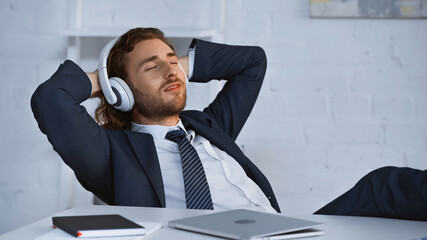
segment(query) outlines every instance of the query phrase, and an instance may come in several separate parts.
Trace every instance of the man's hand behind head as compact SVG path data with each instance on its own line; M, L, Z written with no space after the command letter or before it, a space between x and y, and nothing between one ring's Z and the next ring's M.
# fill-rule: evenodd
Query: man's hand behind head
M93 98L101 96L102 93L100 85L99 80L98 70L96 69L95 71L91 72L86 72L91 82L92 86L92 89L91 96L89 97Z

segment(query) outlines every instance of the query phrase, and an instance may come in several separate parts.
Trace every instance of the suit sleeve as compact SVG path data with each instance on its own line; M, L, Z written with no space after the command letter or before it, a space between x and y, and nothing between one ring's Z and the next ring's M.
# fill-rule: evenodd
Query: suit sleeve
M67 165L71 167L81 182L94 193L100 192L107 193L112 190L111 175L110 151L107 136L105 130L98 125L87 112L85 108L79 104L90 97L91 91L91 84L85 72L72 61L66 60L59 68L50 79L40 85L34 93L31 99L31 106L35 117L42 132L47 135L49 141Z
M223 88L218 94L215 99L204 111L217 121L218 124L235 140L240 132L253 108L259 93L265 74L267 63L266 55L262 48L254 46L235 46L213 43L201 40L194 40L192 44L196 46L194 69L193 75L191 79L192 82L207 82L213 79L223 79L227 81Z

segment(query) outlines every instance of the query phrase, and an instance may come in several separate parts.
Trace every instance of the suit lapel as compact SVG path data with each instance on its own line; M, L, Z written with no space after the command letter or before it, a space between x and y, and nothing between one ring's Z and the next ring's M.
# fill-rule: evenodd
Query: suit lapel
M165 200L164 187L157 153L153 139L150 134L139 133L130 131L125 131L140 164L147 177L148 177L154 189L158 199L162 207L166 207ZM248 168L248 163L239 154L238 147L232 139L225 133L216 129L213 125L213 121L205 114L181 114L180 116L185 128L194 130L207 139L213 144L229 154L232 157L241 165L250 178L252 177ZM193 111L184 111L188 113Z
M238 162L245 170L246 164L241 161L241 157L238 156L239 149L232 138L216 125L214 127L214 123L208 115L204 114L193 114L189 113L192 115L183 114L180 116L185 128L195 130L199 134L210 141L214 145L218 147L222 150L226 152ZM186 111L187 113L193 111Z
M125 131L131 143L133 149L142 168L149 179L154 189L160 203L162 207L165 207L165 200L164 187L158 158L157 153L153 139L151 135L129 131Z
M239 163L246 173L251 179L254 179L251 168L252 164L243 154L240 149L236 144L234 140L228 135L218 126L214 122L208 115L202 112L192 111L186 111L181 113L180 117L186 129L190 129L194 130L199 134L210 141L210 143L216 146L228 154Z

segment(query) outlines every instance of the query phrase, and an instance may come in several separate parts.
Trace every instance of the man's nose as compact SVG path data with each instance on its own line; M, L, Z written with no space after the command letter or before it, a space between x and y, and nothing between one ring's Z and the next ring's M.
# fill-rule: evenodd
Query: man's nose
M165 65L165 70L166 78L174 78L176 77L178 72L176 68L175 69L174 65L168 62Z

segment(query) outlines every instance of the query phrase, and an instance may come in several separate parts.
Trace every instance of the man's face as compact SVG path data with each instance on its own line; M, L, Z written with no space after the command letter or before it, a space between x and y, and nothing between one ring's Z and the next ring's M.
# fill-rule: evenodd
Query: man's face
M186 92L185 77L178 65L178 60L176 55L170 47L159 39L150 39L138 43L132 51L126 54L127 65L126 69L128 76L129 84L133 92L135 100L135 107L139 114L147 118L155 120L160 120L164 118L177 115L184 109L186 101Z

